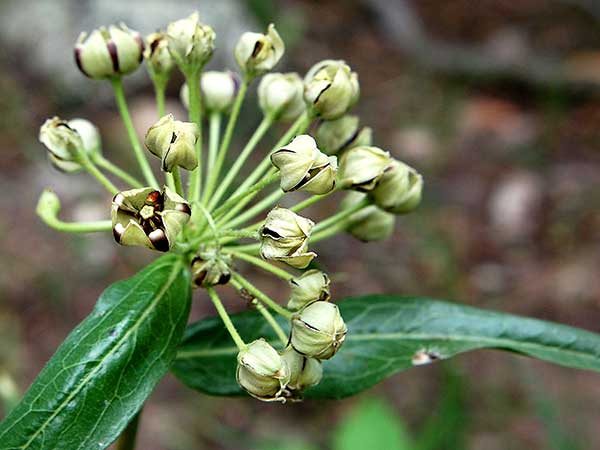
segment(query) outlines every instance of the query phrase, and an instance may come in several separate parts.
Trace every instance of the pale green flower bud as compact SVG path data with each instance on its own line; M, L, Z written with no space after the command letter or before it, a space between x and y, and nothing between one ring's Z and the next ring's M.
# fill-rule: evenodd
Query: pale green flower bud
M168 80L176 64L168 50L168 42L166 33L162 32L156 32L146 36L146 46L144 52L144 56L149 74L153 79Z
M220 253L217 249L213 248L202 249L197 256L193 259L191 264L192 278L195 285L205 287L227 284L231 277L231 272L230 267L232 260L230 256L225 254Z
M153 250L164 252L169 250L184 226L190 220L191 212L189 204L180 196L166 187L160 192L150 187L119 192L113 199L111 213L114 237L117 243L128 246L143 246Z
M199 14L196 11L186 18L178 20L169 24L167 28L168 50L175 62L184 73L190 71L197 71L203 67L213 54L215 35L214 31L210 26L200 23Z
M331 120L339 118L343 115L355 104L358 99L360 92L357 76L343 60L324 60L314 65L307 73L304 80L304 97L308 107L314 111L316 115L326 120Z
M260 108L265 116L272 115L275 119L286 122L292 121L299 117L304 111L306 107L303 98L303 84L301 79L297 73L272 73L266 75L262 78L258 88L258 96Z
M337 154L344 150L358 146L365 146L371 145L372 137L372 129L368 127L359 128L359 117L351 115L345 115L337 119L328 121L324 121L320 123L315 134L315 137L320 148L327 154Z
M298 352L306 356L316 358L321 360L329 359L336 353L343 343L347 332L347 328L339 312L337 305L323 301L318 301L310 304L304 308L301 312L294 315L292 319L291 346Z
M309 237L314 224L311 220L302 217L287 209L279 207L275 207L268 214L264 224L259 231L261 242L261 246L260 250L261 256L265 259L281 261L286 263L293 267L301 269L306 267L317 256L316 253L307 251Z
M234 54L236 61L244 73L251 77L257 76L265 73L273 69L283 55L285 50L285 45L272 23L268 28L267 34L248 32L242 34L235 47Z
M395 214L402 214L410 212L417 208L420 203L422 194L423 182L422 176L414 169L407 165L397 160L393 160L391 165L386 168L385 172L378 182L376 187L370 193L376 205L385 210Z
M237 74L229 71L220 72L218 71L208 71L202 73L200 86L202 95L202 105L204 109L210 112L227 112L232 106L239 89L239 82ZM189 87L185 82L180 91L180 98L186 109L189 109Z
M95 126L90 122L84 119L74 119L70 121L65 121L55 116L54 118L46 120L40 129L39 139L46 147L48 151L48 158L52 165L63 172L72 173L82 170L80 159L82 153L91 158L101 154L101 144L99 132Z
M190 171L196 168L198 163L195 149L195 145L199 135L199 130L197 124L188 122L175 121L172 114L168 114L163 117L149 129L145 137L145 144L150 152L162 160L162 171L171 172L176 165Z
M287 386L287 391L286 395L293 400L301 400L303 391L308 388L316 385L321 381L323 373L322 365L320 361L314 358L307 357L297 352L289 345L282 353L282 357L285 361L289 369L290 375L290 380Z
M270 344L261 338L249 344L246 349L239 351L237 358L238 362L236 376L238 384L252 396L260 400L267 401L285 401L283 394L290 378L289 369L285 361Z
M141 36L138 32L128 29L126 25L122 24L116 26L112 25L107 29L103 27L93 31L89 36L85 33L80 34L74 49L76 62L78 67L84 75L94 79L104 79L129 73L138 68L143 58L144 45Z
M55 192L49 189L45 189L40 196L37 204L36 211L37 215L45 222L50 222L57 217L61 207L60 199Z
M340 178L343 184L352 189L365 192L370 191L374 188L386 169L392 162L389 152L383 150L377 147L365 146L351 148L346 151L341 158L340 167Z
M376 205L371 205L353 214L349 217L349 224L346 230L356 238L364 242L384 240L391 236L394 230L395 220L394 215L380 209ZM340 207L342 210L350 207L360 202L368 195L360 192L349 192L346 198L341 202Z
M291 290L291 295L287 306L291 309L298 310L315 301L327 301L330 297L330 280L326 273L314 269L303 273L300 277L290 280Z
M284 148L278 150L271 155L271 160L274 166L280 170L281 175L280 186L284 192L300 190L320 195L330 192L335 186L335 182L337 171L337 157L328 157L319 151L313 138L307 135L298 136Z

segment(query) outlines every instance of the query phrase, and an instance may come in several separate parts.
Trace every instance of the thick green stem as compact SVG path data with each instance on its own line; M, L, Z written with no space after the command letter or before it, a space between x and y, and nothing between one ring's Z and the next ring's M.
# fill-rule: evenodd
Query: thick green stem
M46 225L58 231L69 233L83 233L104 232L112 230L112 221L110 220L79 222L64 222L56 217L45 215L39 215Z
M219 187L212 196L209 202L209 210L214 208L215 206L225 193L241 169L247 159L256 147L258 143L264 136L273 123L274 121L272 115L266 115L263 119L241 152L236 159L232 167L228 171L225 177L219 185Z
M188 193L189 201L194 202L200 198L200 193L202 181L202 108L200 86L201 70L194 70L185 74L186 82L188 87L189 97L189 109L188 113L190 122L198 124L199 136L196 145L196 154L198 165L191 173L189 178Z
M135 156L141 169L145 179L149 185L157 189L159 188L158 182L154 175L142 148L134 127L129 111L124 93L122 81L120 77L116 77L111 79L117 105L128 135Z
M141 409L131 420L119 438L116 445L116 450L134 450L135 448L137 433L139 426L139 422L141 414Z
M233 105L226 129L219 149L215 165L208 177L208 179L205 190L202 197L202 202L206 204L213 193L228 150L243 101L245 97L250 80L249 78L245 78L242 82Z
M253 285L245 278L240 274L234 271L232 274L234 280L235 280L244 288L260 301L272 309L277 313L289 319L292 317L292 313L277 303Z
M287 281L288 281L294 278L294 276L288 272L268 262L256 257L240 252L235 251L228 248L224 248L223 252L231 255L235 258L244 260Z
M229 228L234 228L241 224L243 224L274 204L286 194L281 189L277 188L276 190L261 200L241 214L236 215L246 204L245 199L240 202L236 205L218 221L219 225ZM235 216L235 219L228 222L229 219Z
M165 103L166 97L166 89L168 78L161 76L151 76L153 83L154 87L157 111L158 118L162 118L166 113ZM166 183L170 189L176 191L177 188L174 180L174 176L170 172L165 172L165 177Z
M222 115L220 112L212 112L209 119L209 146L207 166L206 175L207 173L207 180L214 168L216 161L220 138L221 123Z
M92 158L92 162L101 168L112 174L126 183L135 188L139 188L144 187L142 183L127 172L111 162L107 159L100 155L96 155Z
M286 132L273 147L258 166L254 170L238 188L233 195L236 195L246 189L258 180L268 169L271 163L270 157L272 153L289 143L295 135L302 133L307 129L313 117L308 113L304 113L290 126Z
M216 292L212 287L208 287L207 292L227 330L231 336L237 347L240 351L245 349L246 345L231 320L231 319L221 301Z
M170 174L173 181L173 184L176 192L182 197L184 197L184 194L183 187L180 174L179 167L175 166L177 167L174 167L172 173Z

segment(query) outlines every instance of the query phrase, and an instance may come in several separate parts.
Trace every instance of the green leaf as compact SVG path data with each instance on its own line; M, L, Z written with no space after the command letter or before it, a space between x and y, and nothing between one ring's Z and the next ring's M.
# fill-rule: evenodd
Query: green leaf
M336 398L350 396L366 389L398 371L414 367L413 358L420 356L423 361L428 353L434 358L443 359L471 350L489 348L508 350L569 367L600 371L600 335L563 325L423 298L409 298L394 296L364 296L341 301L339 307L349 329L344 346L334 358L324 362L324 377L321 383L307 392L307 397ZM173 368L175 375L192 388L214 395L235 395L240 393L235 380L235 358L237 351L218 318L208 318L189 327ZM263 336L275 343L275 335L256 312L247 312L233 316L233 322L247 341Z
M374 449L397 450L412 450L416 448L396 412L383 400L375 398L368 398L359 403L338 426L333 435L333 450L355 450Z
M47 450L103 449L109 446L119 435L169 368L174 358L188 318L191 296L189 275L182 262L170 254L161 258L131 278L112 285L103 292L91 314L69 335L36 379L22 400L0 426L0 449L32 449Z

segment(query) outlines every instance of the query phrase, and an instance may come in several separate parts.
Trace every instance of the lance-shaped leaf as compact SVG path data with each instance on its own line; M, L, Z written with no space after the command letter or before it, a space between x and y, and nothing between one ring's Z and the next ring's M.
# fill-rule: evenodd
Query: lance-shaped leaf
M409 298L393 296L366 296L339 301L340 311L348 327L348 333L344 345L331 360L323 362L324 375L321 383L305 392L307 397L335 398L350 396L368 388L398 371L448 358L466 351L488 348L507 350L568 367L600 371L600 335L568 326L423 298ZM187 385L202 392L217 395L237 395L240 391L235 381L235 357L237 350L218 319L208 318L189 327L173 368L175 374ZM257 313L248 312L232 317L243 338L249 341L263 336L276 343L274 334ZM283 326L289 326L281 320Z
M174 358L188 318L191 296L190 278L184 264L176 257L170 255L161 258L131 278L113 284L103 292L91 314L69 335L33 383L23 399L0 425L0 450L21 449L83 450L107 448L119 435L167 371Z

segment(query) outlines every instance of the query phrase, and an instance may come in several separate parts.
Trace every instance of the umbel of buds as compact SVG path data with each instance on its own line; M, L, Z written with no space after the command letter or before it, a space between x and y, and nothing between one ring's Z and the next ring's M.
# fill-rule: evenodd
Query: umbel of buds
M299 277L290 280L291 289L291 293L287 307L293 310L298 310L315 301L326 301L330 299L330 280L326 273L313 269L307 271Z
M176 238L190 218L191 212L189 204L181 197L165 186L162 192L149 188L135 189L118 193L113 199L111 214L114 238L118 244L129 246L143 246L153 250L164 252L168 251L175 242Z
M214 247L208 247L200 250L198 254L192 261L191 265L192 277L194 284L198 287L206 287L227 284L231 277L231 256L223 254Z
M74 119L70 121L65 121L55 116L54 118L46 120L40 130L39 139L46 147L48 151L48 158L54 167L64 172L71 173L82 170L82 166L80 162L82 155L92 158L101 154L101 145L100 136L96 127L90 122L84 119Z
M293 400L298 400L302 398L302 394L304 390L319 383L322 379L323 371L322 365L319 359L307 357L295 351L292 346L288 346L281 355L288 367L290 375L290 379L287 386L287 396Z
M343 61L339 60L324 60L314 65L307 73L304 80L305 88L304 95L307 106L313 110L316 115L326 120L331 120L339 118L347 112L357 102L360 92L357 74L351 71L350 67Z
M306 267L317 255L313 252L307 252L308 242L311 231L314 226L314 222L309 219L302 217L287 209L279 207L275 207L268 214L264 224L259 232L261 242L260 251L261 255L264 259L271 260L282 261L293 267L301 269Z
M301 79L297 73L272 73L266 75L262 78L258 88L258 96L260 108L265 116L272 116L274 119L286 122L293 121L303 113L305 109L305 104L303 98L303 84Z
M330 157L319 151L313 138L307 135L302 135L297 137L285 147L275 152L271 156L272 163L281 172L281 189L285 192L300 190L316 194L324 194L329 192L334 188L337 171L337 159L334 155Z
M162 171L171 172L176 165L187 170L192 170L197 167L198 162L195 151L195 145L199 135L198 125L194 123L175 121L172 114L168 114L163 117L148 130L145 139L145 144L150 152L161 159L162 163Z
M265 73L273 69L282 57L285 50L285 46L274 25L270 23L266 34L247 32L242 35L235 46L234 55L237 63L244 73L251 78Z
M210 112L222 113L226 112L231 108L239 88L239 80L235 73L228 71L208 71L202 73L201 78L200 86L202 94L203 107ZM185 107L189 110L189 88L186 82L182 87L180 93L181 100Z
M339 312L337 305L324 301L318 301L310 304L298 313L295 314L292 320L291 344L294 349L301 354L322 360L329 359L334 355L344 342L347 331L347 328Z
M213 54L215 35L214 30L209 26L201 23L197 12L193 12L189 17L170 23L167 28L168 50L178 66L184 73L201 69Z
M142 38L138 32L128 29L126 25L122 24L117 26L111 25L108 29L103 27L93 31L89 36L82 32L77 41L74 52L77 65L83 74L94 79L105 79L130 73L138 68L142 60L144 47Z
M254 397L264 401L286 401L283 392L290 379L290 374L288 366L286 362L271 345L261 338L251 343L244 349L239 352L237 358L238 363L236 376L237 380L241 387Z
M390 165L392 160L389 153L376 147L366 146L361 146L350 149L344 153L341 159L340 170L340 177L345 185L349 185L353 189L360 191L367 192L375 188L379 180L383 175L385 170Z
M337 154L347 149L359 146L370 146L372 142L372 129L368 127L359 128L359 116L349 115L344 115L338 119L321 122L316 130L315 137L320 148L327 154Z
M348 222L347 231L356 238L364 242L384 240L390 237L394 230L395 220L395 215L382 210L375 205L370 205L349 216ZM341 210L348 208L362 201L368 195L363 193L351 191L340 205Z
M421 200L423 181L421 175L416 172L416 170L397 160L393 160L385 170L375 189L370 193L376 205L385 210L395 214L401 214L410 212L418 206Z
M161 80L166 82L175 66L175 63L168 49L168 44L167 35L163 32L156 32L146 36L146 46L144 52L144 56L149 74L155 80Z

